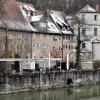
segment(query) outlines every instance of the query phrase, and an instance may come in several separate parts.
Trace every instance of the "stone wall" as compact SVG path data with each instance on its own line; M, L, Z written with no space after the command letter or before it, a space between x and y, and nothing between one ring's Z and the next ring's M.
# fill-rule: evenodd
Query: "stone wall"
M69 85L74 86L81 85L94 84L99 83L100 79L100 70L95 70L97 71L64 71L54 72L56 71L50 72L36 72L29 74L31 73L17 74L1 74L0 77L0 94L9 93L13 93L25 91L31 91L38 90L51 89L63 87L67 87Z
M2 29L0 29L0 44L1 42L0 47L0 52L1 50L0 54L0 58L2 58L6 57L11 58L15 57L15 54L17 54L22 58L27 58L29 53L30 53L30 57L32 54L32 33L31 32L21 31L15 31L17 30L13 31Z
M61 58L62 56L62 49L61 51L62 47L62 35L48 34L36 33L38 34L34 33L33 32L32 43L32 51L33 53L36 58L42 58L40 57L44 58L48 58L49 54L50 53L51 53L51 57L54 58ZM63 55L65 62L66 60L66 56L67 54L65 53L69 52L70 55L73 51L73 36L69 35L64 35L63 40ZM53 51L53 55L52 53Z

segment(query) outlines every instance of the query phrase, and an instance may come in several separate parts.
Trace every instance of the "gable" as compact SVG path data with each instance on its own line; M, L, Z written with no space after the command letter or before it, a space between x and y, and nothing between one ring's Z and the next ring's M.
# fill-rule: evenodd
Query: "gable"
M90 5L86 5L86 6L82 8L79 12L85 13L88 12L89 14L89 12L93 13L96 12L96 9L92 8Z

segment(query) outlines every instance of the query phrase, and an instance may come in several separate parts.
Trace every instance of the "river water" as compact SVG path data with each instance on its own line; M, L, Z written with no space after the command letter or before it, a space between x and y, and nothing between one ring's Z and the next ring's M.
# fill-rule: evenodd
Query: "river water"
M34 92L18 93L18 94L2 95L0 95L0 100L100 100L100 86L86 86L88 87L83 87L77 88L79 87L75 88L67 88L63 89L51 90L48 91Z

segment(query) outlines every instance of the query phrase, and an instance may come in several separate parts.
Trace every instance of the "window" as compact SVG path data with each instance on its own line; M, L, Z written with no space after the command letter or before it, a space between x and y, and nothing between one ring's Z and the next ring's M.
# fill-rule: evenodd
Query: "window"
M47 26L46 23L42 22L41 23L40 21L39 26L43 28Z
M0 50L4 50L4 45L2 44L0 44Z
M65 37L67 36L63 35L63 39L67 38Z
M71 49L73 49L73 45L71 45Z
M70 37L69 35L69 39L70 41Z
M57 41L56 37L53 37L53 41Z
M82 35L86 35L86 28L82 28Z
M59 51L60 50L63 48L59 47Z
M34 44L33 42L33 48L37 47L36 46L35 42Z
M38 43L36 45L38 49L40 46L40 44Z
M94 15L94 20L97 20L97 15Z
M53 46L53 50L55 50L55 46Z
M62 27L62 31L66 31L65 27Z
M67 31L71 31L71 29L68 25L67 27Z
M69 50L71 48L70 44L69 46Z
M97 28L94 28L94 36L97 36Z
M86 43L82 43L82 47L83 49L86 48Z
M70 40L71 38L71 36L67 35L66 38L66 40Z
M46 44L43 44L43 49L46 49Z
M66 48L67 50L67 46L66 44Z
M85 15L82 15L82 20L85 20Z

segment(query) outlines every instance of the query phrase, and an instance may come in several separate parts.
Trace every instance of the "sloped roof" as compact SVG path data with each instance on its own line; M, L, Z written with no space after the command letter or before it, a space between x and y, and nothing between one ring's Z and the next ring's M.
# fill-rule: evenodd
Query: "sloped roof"
M23 16L20 10L20 8L19 8L17 3L16 0L7 0L5 3L5 11L6 15L5 13L6 17L7 20L12 20L16 21L25 22L26 21Z
M100 38L96 38L90 41L93 43L100 43Z
M60 33L60 32L54 23L48 19L47 20L47 29L48 33Z
M43 16L44 15L39 15L35 16L32 16L31 18L31 22L35 22L40 20Z
M86 6L82 8L79 12L96 12L96 9L92 8L90 5L86 5Z
M29 20L32 15L31 16L31 12L37 13L36 12L36 10L32 4L23 3L21 2L17 2L18 5L20 9L22 14L26 19L27 20ZM30 13L29 14L29 12L30 12Z
M74 34L70 31L72 30L68 30L70 29L70 25L67 24L69 23L66 23L62 15L62 12L60 11L49 10L48 12L47 10L47 14L35 16L33 16L31 22L35 22L39 23L39 25L37 29L37 30L42 32L42 31L46 32L45 31L48 33L63 34L61 33L66 34ZM59 26L61 26L65 28L65 30L63 30L59 29ZM69 28L67 31L68 26Z
M36 15L38 16L33 16L31 22L35 23L34 22L40 23L39 24L39 26L33 26L36 27L39 32L43 32L42 31L49 33L59 33L60 32L52 21L49 19L47 18L46 20L45 17L42 15ZM41 20L45 20L45 22L43 21Z
M31 31L29 32L36 31L26 20L24 16L22 14L20 7L19 7L17 2L15 1L17 0L6 0L4 5L5 9L4 12L5 14L3 15L5 15L3 19L2 18L0 24L1 28L7 28L11 30L26 31Z
M71 28L69 24L65 22L64 15L65 14L61 12L63 11L58 11L50 10L49 13L53 20L56 26L58 27L59 31L65 34L73 34ZM65 30L61 30L60 26L61 27L65 28L63 29Z

